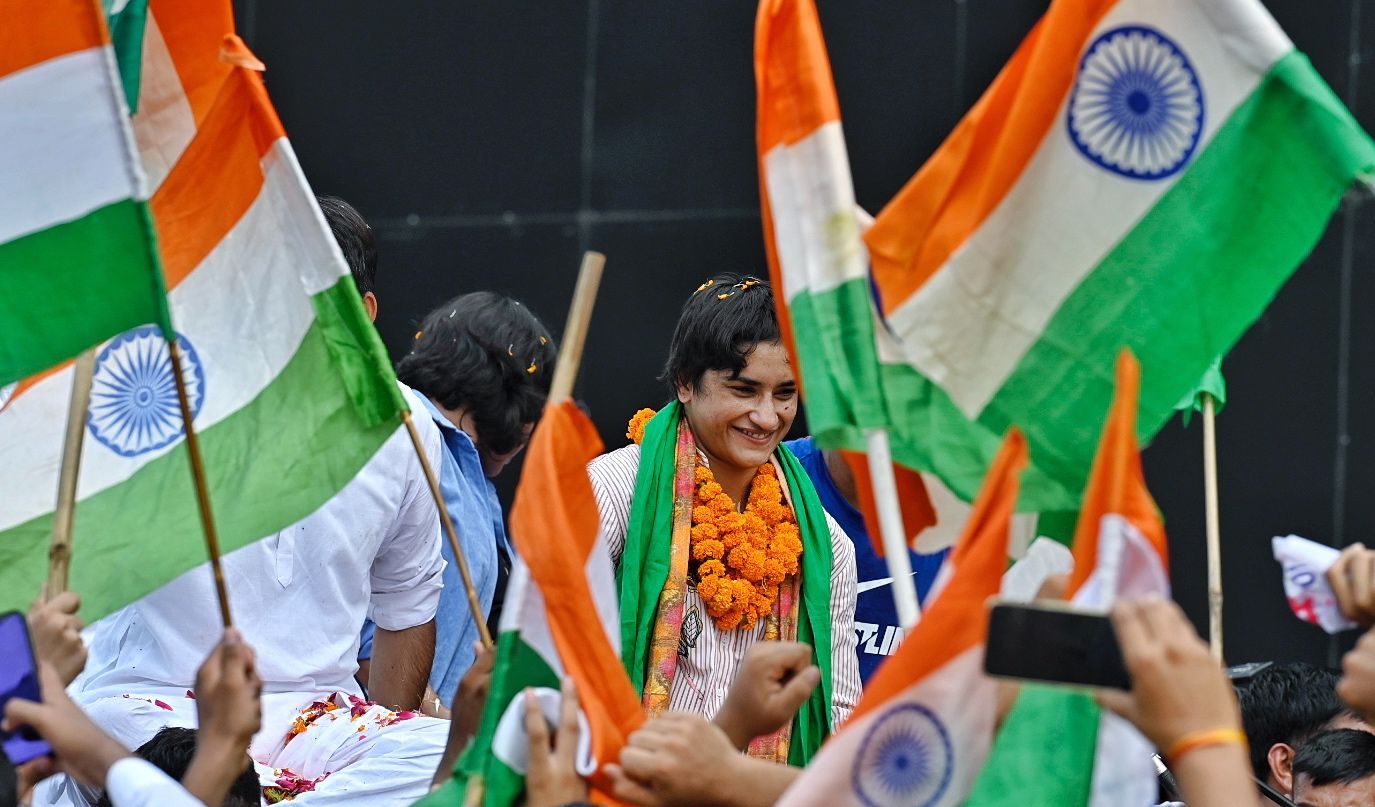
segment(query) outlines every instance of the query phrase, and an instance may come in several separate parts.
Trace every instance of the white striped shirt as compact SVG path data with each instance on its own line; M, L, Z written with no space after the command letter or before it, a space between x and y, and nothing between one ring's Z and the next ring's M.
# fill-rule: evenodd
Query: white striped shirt
M677 670L670 688L670 708L713 718L722 705L746 649L764 638L765 625L762 620L753 630L720 631L715 625L694 587L689 583L686 594L683 632ZM854 624L856 597L856 570L853 544L828 513L826 517L832 544L833 566L830 582L832 702L831 715L833 728L838 728L851 713L861 693ZM602 528L614 563L618 566L624 549L640 457L640 446L630 445L599 457L590 463L589 471L600 514Z

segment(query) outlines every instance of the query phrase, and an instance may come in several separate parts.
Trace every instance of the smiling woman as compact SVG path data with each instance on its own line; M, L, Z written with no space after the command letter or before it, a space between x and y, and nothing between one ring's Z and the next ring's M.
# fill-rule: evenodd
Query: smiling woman
M826 736L848 716L860 692L853 619L856 591L853 545L821 506L812 484L794 456L780 444L797 414L798 390L792 363L781 342L771 286L753 277L718 275L699 286L685 304L675 330L662 378L675 399L644 425L631 424L639 442L593 460L589 470L609 548L618 566L623 661L650 715L673 709L717 717L745 649L758 641L795 640L810 644L823 681L790 725L749 745L753 756L804 765Z

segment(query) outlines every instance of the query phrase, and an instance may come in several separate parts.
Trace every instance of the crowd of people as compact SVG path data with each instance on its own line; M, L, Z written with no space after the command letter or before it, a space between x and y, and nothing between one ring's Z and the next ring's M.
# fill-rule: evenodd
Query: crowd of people
M558 355L553 333L521 301L481 290L450 299L427 314L396 369L461 546L481 614L474 614L420 461L405 431L398 431L339 494L307 519L223 558L236 627L223 629L210 574L199 567L83 631L76 592L38 600L29 615L42 699L9 702L3 728L36 731L54 754L13 768L14 787L0 783L0 797L38 805L235 805L268 803L411 804L436 791L462 803L452 772L478 732L496 652L480 640L482 623L495 635L515 553L492 481L524 447L541 415ZM648 718L604 772L614 798L637 805L773 805L856 706L866 680L901 637L892 599L881 586L859 584L887 574L865 533L854 480L840 456L805 440L783 444L801 404L796 373L782 340L770 283L751 277L718 274L689 294L669 345L663 377L671 403L631 421L630 444L595 459L587 468L618 580L627 666ZM1193 804L1375 804L1375 632L1363 637L1336 672L1299 664L1274 664L1234 681L1213 657L1176 604L1154 599L1116 604L1111 616L1133 684L1130 691L1102 690L1100 704L1130 720L1163 756L1162 796ZM579 804L591 798L578 758L580 728L577 688L565 680L557 722L526 698L526 804L539 807ZM335 197L319 201L372 318L387 311L374 290L377 256L372 230L354 208ZM1349 547L1328 576L1343 611L1367 628L1375 623L1375 551ZM949 549L911 556L920 595L928 595Z

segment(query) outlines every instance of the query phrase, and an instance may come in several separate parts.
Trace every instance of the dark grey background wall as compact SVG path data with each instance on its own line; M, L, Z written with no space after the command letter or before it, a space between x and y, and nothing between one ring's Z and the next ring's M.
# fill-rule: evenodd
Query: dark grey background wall
M621 445L624 421L636 408L661 402L656 377L678 305L704 277L721 269L763 271L753 132L752 32L755 4L749 0L545 0L379 3L360 0L237 0L240 32L267 64L269 89L314 187L352 200L380 235L380 330L395 356L425 312L455 294L488 287L522 298L554 328L560 329L582 249L604 250L609 262L579 386L609 446ZM1290 531L1338 544L1375 537L1375 317L1368 315L1375 302L1375 206L1353 196L1334 219L1318 248L1225 363L1231 394L1219 431L1229 661L1280 657L1327 661L1338 645L1288 616L1268 539ZM870 211L879 210L951 130L1046 7L1046 0L820 0L820 11L835 73L859 201ZM1273 14L1369 130L1375 128L1375 76L1364 63L1375 51L1375 2L1365 0L1266 0ZM1206 616L1200 426L1169 425L1145 454L1148 479L1168 520L1176 595L1201 626Z

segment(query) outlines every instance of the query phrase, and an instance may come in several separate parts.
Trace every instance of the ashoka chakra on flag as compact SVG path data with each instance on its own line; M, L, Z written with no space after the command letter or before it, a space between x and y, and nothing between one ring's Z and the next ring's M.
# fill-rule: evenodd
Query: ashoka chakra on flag
M953 765L953 750L949 734L936 714L920 704L904 703L883 714L866 732L852 772L852 788L857 799L867 807L898 807L902 805L925 807L936 803L949 787Z
M100 351L94 371L88 428L94 438L120 456L134 457L169 446L183 435L182 418L167 343L158 327L147 324L119 335ZM188 397L193 418L199 413L205 397L205 376L199 356L184 335L178 334L178 346L182 354Z
M1085 51L1068 105L1067 126L1072 141L1083 155L1102 168L1132 179L1157 180L1173 175L1186 165L1197 148L1203 130L1204 104L1201 86L1189 59L1176 43L1154 28L1132 24L1111 29L1098 36Z

